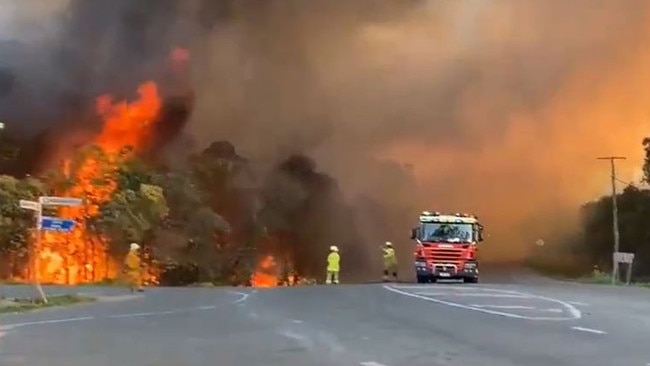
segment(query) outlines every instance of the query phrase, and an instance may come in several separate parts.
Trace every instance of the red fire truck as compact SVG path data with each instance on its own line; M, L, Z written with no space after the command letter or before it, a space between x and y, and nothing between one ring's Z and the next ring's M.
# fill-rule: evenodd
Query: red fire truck
M414 253L415 260L414 264L418 283L435 282L439 279L461 279L467 283L477 283L479 276L477 253L478 249L478 243L483 241L483 227L476 216L465 214L442 214L438 212L423 211L419 218L419 225L412 229L411 239L415 240L416 246Z

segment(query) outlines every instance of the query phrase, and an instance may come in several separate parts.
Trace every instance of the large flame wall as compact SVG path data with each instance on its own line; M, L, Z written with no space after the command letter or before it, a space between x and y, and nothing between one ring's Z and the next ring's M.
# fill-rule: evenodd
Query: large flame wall
M91 156L86 157L76 168L71 168L70 160L65 161L62 168L64 174L72 183L72 187L58 191L56 195L83 198L85 202L82 207L63 207L58 210L59 217L74 219L77 225L71 233L44 232L36 248L37 256L37 276L42 283L73 284L84 282L90 282L117 278L120 260L109 255L107 249L107 239L88 229L87 220L97 215L101 204L107 202L117 188L116 175L116 156L124 147L129 146L136 150L150 139L151 128L161 108L161 101L156 83L148 82L141 85L138 90L139 98L131 103L125 101L115 102L107 95L97 99L97 112L103 120L103 126L101 131L92 142L106 154L106 161L99 161Z

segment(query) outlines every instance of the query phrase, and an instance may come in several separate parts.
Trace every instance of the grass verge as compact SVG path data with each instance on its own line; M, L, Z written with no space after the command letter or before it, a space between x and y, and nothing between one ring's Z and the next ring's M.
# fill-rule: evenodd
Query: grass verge
M44 303L41 299L21 299L3 300L4 304L0 305L0 313L13 313L22 312L44 308L65 306L82 303L92 302L96 300L92 297L77 295L56 295L48 297L48 303Z
M534 271L547 277L562 281L569 281L587 284L593 284L612 285L611 273L602 271L598 269L594 269L587 274L584 268L568 265L562 265L557 263L536 261L527 261L527 266ZM644 287L650 288L650 283L646 280L633 280L628 286ZM614 285L626 285L624 281L619 281ZM622 274L624 277L624 270Z

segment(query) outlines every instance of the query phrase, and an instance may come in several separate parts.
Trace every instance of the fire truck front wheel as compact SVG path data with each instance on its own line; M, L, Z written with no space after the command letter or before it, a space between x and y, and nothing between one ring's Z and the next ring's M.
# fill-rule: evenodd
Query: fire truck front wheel
M417 283L420 284L428 283L431 277L422 275L417 275Z
M478 283L479 281L478 277L466 277L462 280L464 280L464 283Z

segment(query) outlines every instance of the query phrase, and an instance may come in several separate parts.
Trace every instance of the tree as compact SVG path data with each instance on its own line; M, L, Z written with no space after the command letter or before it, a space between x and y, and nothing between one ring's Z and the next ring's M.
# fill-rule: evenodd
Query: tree
M644 163L642 169L643 169L644 177L644 182L646 183L650 183L650 137L647 137L643 139L642 144L644 149L645 155Z
M19 207L19 201L22 199L34 201L44 193L44 187L42 183L35 179L30 177L23 179L17 179L10 176L2 175L0 178L0 253L3 263L9 263L11 268L3 268L12 272L14 265L26 264L28 257L28 244L30 241L30 235L35 225L35 215L34 211L23 209Z
M162 222L167 215L169 210L161 187L147 184L140 184L138 190L128 189L122 189L115 192L109 201L100 206L100 214L93 219L93 226L96 228L110 240L111 254L121 254L126 251L130 242L143 243Z
M624 252L631 252L636 254L634 271L636 276L650 277L650 226L647 221L650 216L650 190L640 189L633 186L628 186L617 196L619 215L620 250ZM583 205L581 211L583 236L577 247L577 256L592 265L596 265L603 270L611 269L611 259L613 247L612 218L612 202L611 197L606 196ZM588 265L583 268L587 271Z
M169 283L204 282L223 282L228 255L224 252L228 249L227 236L231 229L230 224L220 215L213 210L209 204L208 194L200 189L190 171L178 170L154 175L152 181L163 189L165 199L170 210L163 223L156 231L155 250L158 258L164 258L165 262L166 272L163 276ZM188 277L195 276L191 281Z
M256 221L257 197L255 177L249 164L248 160L237 154L233 145L226 141L215 141L201 152L190 157L189 162L191 180L199 190L207 205L217 214L225 219L229 225L229 231L221 246L221 272L224 276L228 271L235 277L247 276L255 258L254 252L259 240L260 227ZM244 282L244 278L239 278L234 282Z
M315 162L303 155L293 155L282 162L268 175L262 186L261 193L261 208L258 219L268 230L270 236L276 240L270 240L276 247L269 250L287 254L294 270L301 276L313 277L322 275L322 264L329 245L338 245L344 253L348 253L351 262L362 263L364 258L353 250L360 245L360 239L355 229L353 211L344 204L343 196L335 180L326 174L317 171Z

